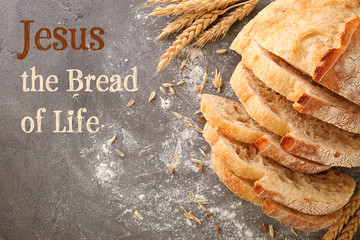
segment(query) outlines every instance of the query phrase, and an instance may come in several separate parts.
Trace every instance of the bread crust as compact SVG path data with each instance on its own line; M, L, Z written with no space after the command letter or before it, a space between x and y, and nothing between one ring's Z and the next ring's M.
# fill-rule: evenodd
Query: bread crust
M335 92L349 100L359 105L360 105L360 71L358 70L360 65L360 25L359 25L354 33L348 46L344 53L340 56L333 66L327 72L323 77L319 79L314 79L319 83Z
M231 146L232 142L219 134L217 132L214 128L207 123L204 128L203 135L206 141L211 145L212 151L216 156L219 161L222 161L223 165L227 168L233 172L238 176L240 176L245 179L256 180L260 178L265 175L264 169L260 169L257 165L251 162L246 162L242 159L240 159L236 152ZM238 144L243 147L242 151L248 148L252 148L249 150L257 151L257 149L253 146L248 145L239 142Z
M213 95L203 94L201 102L201 106L202 112L210 125L217 131L228 138L243 142L252 143L256 143L262 154L271 158L286 167L296 171L311 174L320 172L329 169L330 167L295 156L291 155L283 150L280 145L280 137L274 134L257 124L247 113L243 106L238 102L225 98ZM217 140L216 136L211 137L207 129L206 132L208 140L213 146ZM241 116L242 120L246 120L248 125L242 122L235 116ZM230 115L232 111L236 111L238 115ZM227 113L224 109L227 109Z
M283 150L278 142L268 135L264 135L256 141L256 145L260 151L260 153L265 155L273 159L289 169L300 172L310 174L318 173L327 170L331 168L331 166L324 165L314 161L307 160L307 159L294 156L288 153Z
M308 231L315 231L323 229L328 227L334 223L340 218L342 214L342 210L340 209L330 214L317 216L313 215L304 214L292 209L286 207L270 199L266 199L262 206L262 210L269 216L287 225L301 230Z
M346 22L343 31L338 33L340 37L340 46L336 48L332 48L330 49L324 54L319 62L316 67L312 76L313 79L318 82L324 84L324 82L320 80L323 78L323 77L335 63L338 59L345 51L347 48L354 33L359 25L360 21L360 16L356 16Z
M324 75L333 65L342 53L346 50L352 35L360 21L359 17L360 13L360 2L356 0L322 0L318 1L298 0L277 0L270 4L245 26L233 43L231 48L239 53L246 43L242 42L244 36L253 38L264 48L285 60L293 66L310 76L316 80L320 80Z
M321 144L316 144L315 142L305 138L295 132L291 132L284 136L280 143L281 146L286 152L309 159L324 164L335 166L354 167L359 166L360 153L356 153L338 152L332 149L328 148Z
M325 141L319 142L311 136L305 135L306 129L305 125L296 126L295 122L290 123L288 118L289 114L279 115L278 110L273 110L268 107L269 102L265 102L246 81L252 81L255 76L251 74L251 70L248 69L240 62L231 79L231 85L234 89L235 92L245 107L249 115L262 126L275 133L282 136L283 138L280 144L283 150L291 154L299 156L325 165L334 166L352 167L360 165L360 152L359 148L347 147L348 143L344 140L342 145L344 149L339 146L333 146L329 147ZM343 132L347 141L354 140L355 142L359 142L358 135ZM254 104L248 104L249 100L247 102L243 101L243 93L249 99L253 99ZM304 119L299 115L298 115L299 119L296 121L307 121L309 117ZM280 101L277 105L285 104L287 100L281 101L278 99ZM328 128L333 126L324 126L323 122L321 126L322 127ZM271 92L266 92L266 94L275 94L273 91ZM295 109L294 113L298 114ZM334 127L334 130L339 130ZM260 89L264 91L268 90Z
M245 68L245 66L240 62L235 69L231 77L230 83L236 95L245 107L248 113L254 120L274 133L283 136L289 132L293 130L292 126L286 121L280 118L269 109L263 101L259 97L251 88L248 84L246 80L248 78L254 78L253 74ZM255 119L254 116L258 116Z
M260 206L264 202L264 198L258 197L252 189L253 185L253 182L249 180L241 178L237 176L232 172L226 168L222 161L217 159L216 155L212 153L211 156L211 166L214 171L222 182L224 183L227 188L239 197L256 205Z
M248 127L243 123L239 121L231 121L221 114L219 110L215 105L214 101L216 100L225 102L225 104L232 107L233 106L239 111L246 113L243 106L238 102L228 99L213 95L203 94L201 102L201 110L205 117L208 122L219 132L224 135L245 143L255 143L264 133L261 129L260 124L258 129ZM249 116L249 121L251 121L255 123Z
M270 88L284 96L289 100L295 102L293 106L296 110L302 113L312 115L325 122L330 123L344 130L355 133L360 133L360 107L354 104L348 102L341 98L331 95L331 92L324 88L310 84L311 79L302 75L278 57L264 50L255 40L251 39L247 47L241 49L242 60L247 67L252 70L254 74Z

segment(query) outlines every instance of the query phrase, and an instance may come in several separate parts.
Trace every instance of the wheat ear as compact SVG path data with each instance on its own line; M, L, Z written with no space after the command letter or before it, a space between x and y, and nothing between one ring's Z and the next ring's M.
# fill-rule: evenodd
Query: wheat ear
M163 29L161 33L157 38L158 39L160 39L174 32L181 30L182 28L190 26L194 21L196 19L205 14L205 12L199 12L201 13L191 14L187 14L180 16L174 21L170 23Z
M199 39L194 43L194 46L199 46L203 45L209 41L217 38L227 33L227 32L232 25L238 20L240 20L247 16L255 7L255 5L260 1L258 0L251 0L247 2L242 6L238 7L237 9L221 19L220 21L211 28L201 34Z
M360 211L358 211L355 216L351 219L350 220L345 228L341 231L341 235L336 239L340 240L349 240L353 239L353 236L354 234L357 230L360 224Z
M188 44L196 37L205 29L218 18L219 15L224 13L224 11L220 10L215 10L210 13L208 13L204 15L200 18L195 21L190 27L186 29L177 37L175 42L173 42L172 46L166 50L166 53L160 57L160 61L157 68L157 72L161 71L179 52L181 49L185 48L187 44Z
M240 1L241 0L188 0L188 1L177 3L179 4L171 4L164 7L159 7L155 8L153 12L149 15L157 15L161 16L168 15L175 15L175 16L183 14L191 13L206 12L210 12L217 9L223 9L230 5L231 5Z
M360 190L358 190L350 199L348 203L344 206L342 215L339 219L339 220L329 227L328 231L323 235L322 239L325 240L334 240L342 230L344 226L348 223L349 219L353 216L360 205Z

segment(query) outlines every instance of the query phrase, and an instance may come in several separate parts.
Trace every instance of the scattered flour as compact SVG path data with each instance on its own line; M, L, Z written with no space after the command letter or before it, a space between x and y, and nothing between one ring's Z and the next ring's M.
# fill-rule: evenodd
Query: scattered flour
M171 100L167 99L165 99L161 98L161 106L165 111L165 109L169 109L171 106Z
M137 197L141 200L144 200L145 199L145 195L143 194L141 194Z
M109 165L105 163L101 163L97 166L96 171L96 176L102 184L109 182L116 174L107 166Z

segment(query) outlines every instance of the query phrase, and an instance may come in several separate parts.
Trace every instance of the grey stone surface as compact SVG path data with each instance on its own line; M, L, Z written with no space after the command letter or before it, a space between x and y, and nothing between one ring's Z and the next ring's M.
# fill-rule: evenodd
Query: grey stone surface
M262 0L250 16L234 26L226 37L199 51L189 48L172 62L164 71L152 78L159 57L171 43L171 38L160 41L153 40L169 19L146 16L152 9L140 7L144 0L60 0L2 1L0 3L0 98L0 239L10 240L14 239L271 239L261 228L262 223L274 225L277 239L295 239L289 228L265 216L259 208L239 199L224 186L210 168L209 163L199 152L199 147L209 154L209 148L201 136L173 116L172 111L178 112L195 125L197 116L192 114L199 108L199 97L195 92L206 66L212 77L216 68L223 70L225 80L222 96L236 99L227 82L240 57L232 51L222 55L215 54L215 50L228 47L243 25L270 2ZM33 20L31 34L43 27L51 29L59 26L68 28L101 27L105 30L104 36L105 48L100 51L76 51L69 48L61 52L36 50L33 43L28 56L20 62L15 56L23 49L23 26L19 20ZM108 75L118 74L124 78L135 65L138 69L138 92L103 93L95 91L91 93L80 91L77 95L66 91L68 84L67 69L78 68L85 74ZM76 110L86 107L88 116L99 116L101 128L98 133L54 133L54 110ZM22 91L20 74L36 65L37 74L48 76L55 73L59 78L58 91L54 93L42 92L26 93ZM23 133L20 127L21 119L26 116L35 117L36 110L42 107L47 109L43 121L43 133ZM189 201L189 189L198 197L209 201L208 209L214 212L213 216L206 218L197 205ZM164 95L158 90L163 82L177 82L185 79L187 84L175 88L176 95ZM185 220L179 204L200 218L202 225ZM165 168L173 162L173 153L179 154L180 163L171 176ZM205 169L202 174L191 161L191 156L205 161ZM323 232L309 233L298 231L302 239L319 239ZM358 180L359 168L345 171ZM179 70L180 63L189 56L190 60L183 71ZM216 94L215 89L208 82L204 92ZM157 92L156 98L148 104L148 97L153 90ZM119 157L115 152L115 147L126 153L124 158ZM108 143L115 133L118 137L111 147ZM133 214L136 209L143 217L142 222ZM223 234L216 233L215 226L221 226ZM130 100L136 100L132 107L125 107Z

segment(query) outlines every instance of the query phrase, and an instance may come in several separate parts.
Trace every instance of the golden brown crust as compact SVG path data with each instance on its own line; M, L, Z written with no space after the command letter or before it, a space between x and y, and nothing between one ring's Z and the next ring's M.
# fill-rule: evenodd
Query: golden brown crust
M360 17L358 16L357 16L345 23L344 29L343 32L338 33L340 37L340 47L336 48L332 48L327 51L323 56L317 65L317 66L314 71L313 78L316 82L321 82L321 79L334 64L340 56L340 55L344 53L350 42L352 36L358 26L360 22Z
M283 137L280 143L282 149L288 153L303 157L311 160L316 161L325 165L337 166L354 167L359 165L360 152L339 152L320 144L316 144L315 142L305 138L295 132L291 132Z
M256 145L260 151L260 153L265 155L273 159L289 169L300 172L310 174L318 173L327 170L331 168L331 166L328 166L296 156L294 156L284 151L278 143L273 141L270 136L266 135L257 140Z
M261 137L264 133L264 129L248 116L244 108L241 103L225 98L213 95L203 94L201 102L201 110L205 117L208 122L218 131L222 134L236 140L246 143L255 143L257 139ZM238 114L243 119L230 119L233 117L223 109L226 107ZM239 120L243 120L246 122L243 122ZM218 104L221 103L222 105Z
M312 215L304 214L292 209L286 207L275 202L270 199L266 199L263 204L262 209L267 215L285 224L300 230L311 231L315 231L320 230L326 228L331 225L339 219L342 213L342 210L339 210L331 214L325 215L316 216Z
M354 31L359 21L360 9L360 3L356 0L323 0L319 1L297 0L277 0L270 4L245 26L233 43L231 48L239 52L247 43L246 37L254 38L262 47L282 58L296 68L307 74L313 78L320 79L334 63L345 50Z
M247 67L253 72L255 76L270 88L279 93L291 101L295 102L294 107L298 111L315 117L325 122L330 123L346 131L356 133L360 133L360 107L347 101L324 88L311 84L312 81L309 77L305 76L278 57L262 48L256 41L252 39L247 47L244 48L240 51L242 55L242 60Z
M203 135L206 141L211 145L212 151L216 156L226 167L237 175L243 178L248 179L256 180L260 178L265 175L264 169L262 169L258 166L251 161L246 162L246 156L244 159L240 158L233 146L238 145L240 151L257 151L255 146L239 142L237 143L233 143L228 139L221 135L211 126L207 123L204 128Z
M264 200L263 198L259 197L254 193L252 189L253 185L253 182L249 180L241 178L237 176L232 172L226 168L222 161L218 160L215 154L211 153L211 166L214 171L218 176L221 181L225 184L228 189L241 198L252 203L256 205L262 205L262 204Z

